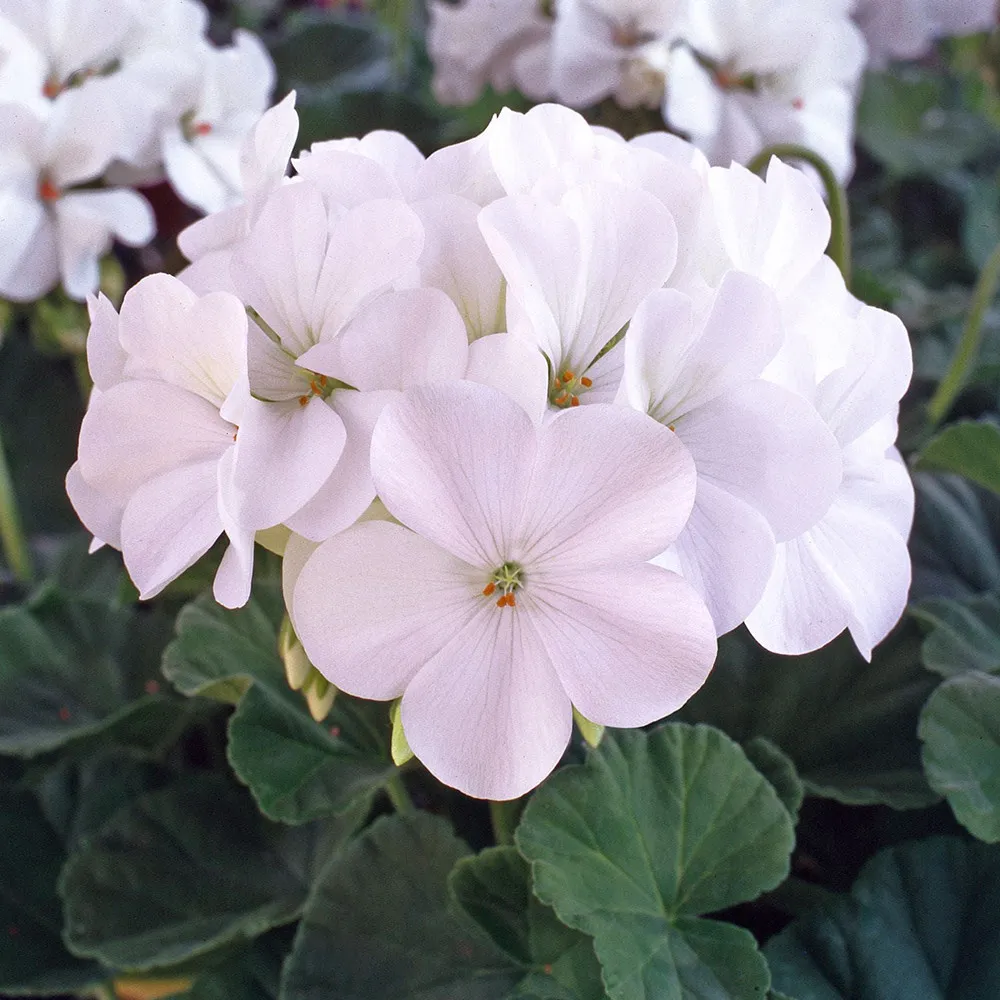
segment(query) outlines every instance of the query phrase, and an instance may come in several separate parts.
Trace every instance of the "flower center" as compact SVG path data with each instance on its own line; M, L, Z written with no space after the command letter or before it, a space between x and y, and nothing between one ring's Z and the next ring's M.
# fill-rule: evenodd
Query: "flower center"
M483 596L489 597L499 590L501 595L496 602L497 607L516 607L514 594L523 584L523 568L517 563L508 561L495 570L482 592Z
M181 119L181 128L185 139L190 142L199 137L209 135L213 131L213 127L210 123L196 120L195 111L188 111Z
M313 374L308 383L309 391L297 398L300 406L306 406L312 398L317 397L325 400L332 392L335 386L331 385L328 376L319 374Z
M580 405L579 395L591 388L593 384L591 379L585 376L577 377L572 371L566 370L558 377L554 381L549 397L552 404L557 407L562 408Z
M47 176L43 175L39 180L38 189L38 195L41 200L45 202L53 202L59 199L61 192L59 189Z

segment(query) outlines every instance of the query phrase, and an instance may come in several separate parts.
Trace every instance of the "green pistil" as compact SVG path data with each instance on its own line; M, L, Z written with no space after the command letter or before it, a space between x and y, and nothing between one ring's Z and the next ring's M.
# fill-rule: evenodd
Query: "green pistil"
M495 570L483 591L483 595L489 597L499 591L500 595L497 601L497 607L515 607L514 593L523 585L523 571L520 565L509 560Z

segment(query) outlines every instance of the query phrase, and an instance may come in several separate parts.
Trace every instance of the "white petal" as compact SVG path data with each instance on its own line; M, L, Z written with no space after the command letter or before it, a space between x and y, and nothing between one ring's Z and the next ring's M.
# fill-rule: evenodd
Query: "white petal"
M50 214L37 199L24 197L16 190L0 191L0 297L19 302L29 302L40 298L54 287L59 277L56 228Z
M479 338L469 345L468 364L464 377L471 381L494 387L518 402L536 425L540 425L548 404L548 371L544 356L534 344L508 333L498 333Z
M122 549L126 567L143 600L153 597L205 554L222 532L222 524L218 512L217 461L207 461L174 468L142 485L132 497L124 511L121 530Z
M238 507L235 515L242 526L256 531L283 523L308 502L334 471L344 447L346 433L340 417L322 398L312 397L304 406L297 399L289 402L264 402L251 398L246 405L236 441L233 475Z
M385 391L367 392L337 391L330 398L330 405L342 421L346 435L346 440L335 469L313 497L296 513L285 520L292 530L314 541L323 541L354 523L367 509L377 493L372 479L370 458L372 433L377 420L385 406L397 394Z
M622 407L596 405L565 410L544 426L540 434L517 552L507 557L528 563L589 568L632 560L647 560L663 551L679 534L690 513L695 496L695 465L676 435L644 414Z
M484 584L480 574L420 536L400 526L382 521L368 521L352 527L321 544L303 565L294 588L291 615L295 629L312 663L337 687L360 698L387 699L399 697L415 674L460 631L483 601L479 593Z
M775 556L775 537L763 516L751 506L707 479L699 477L696 497L692 514L672 549L652 560L655 564L680 572L703 599L714 621L717 634L723 634L738 626L759 602L773 567Z
M296 96L294 90L279 103L267 111L247 134L240 153L240 166L244 191L251 192L278 182L286 172L299 128L298 116L295 110Z
M790 539L818 521L828 508L842 478L842 463L839 445L812 406L802 398L774 384L758 379L736 388L692 411L676 422L676 432L693 457L699 475L755 507L767 519L779 541Z
M557 764L568 743L572 728L572 709L531 617L518 609L497 609L491 599L417 674L408 685L402 701L401 716L407 739L416 756L441 781L473 797L502 800L520 797L539 784Z
M86 343L88 367L95 386L99 390L107 389L122 380L127 357L119 339L119 319L118 314L109 299L101 293L98 297L91 297L88 301L88 313L91 321Z
M520 525L535 448L535 430L526 412L505 394L483 385L462 381L417 387L386 407L374 430L371 453L372 474L381 499L394 517L462 560L492 570L510 558Z
M521 602L536 621L539 633L572 704L588 719L599 724L626 727L646 725L679 709L703 684L716 656L715 630L707 610L686 580L651 564L556 577L546 573L536 588L529 578L530 597ZM520 607L506 610L519 614Z
M90 485L81 473L79 462L74 462L66 476L66 490L73 507L84 526L93 534L94 538L115 548L121 548L120 531L122 514L124 505L104 495Z

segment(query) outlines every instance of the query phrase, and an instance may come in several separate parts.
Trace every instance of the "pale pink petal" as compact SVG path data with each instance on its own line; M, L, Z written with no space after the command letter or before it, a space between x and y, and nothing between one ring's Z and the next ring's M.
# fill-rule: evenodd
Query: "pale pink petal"
M532 617L519 609L498 609L490 599L456 632L446 646L433 656L408 684L402 701L401 716L406 738L417 757L441 781L473 797L500 800L521 797L539 784L554 768L568 744L572 728L572 709Z
M333 342L318 345L299 358L298 363L304 368L334 377L359 390L389 389L402 390L421 383L463 378L466 369L468 346L465 326L451 299L436 288L419 288L384 294L363 309Z
M417 387L386 407L376 426L372 439L371 462L373 477L381 499L396 518L463 561L493 570L514 555L512 549L521 536L521 523L529 477L536 452L534 427L525 411L509 397L490 387L464 381Z
M539 440L516 550L505 557L531 563L544 559L547 565L589 568L631 560L647 560L665 550L679 534L692 509L696 486L695 465L676 435L647 416L627 408L610 406L582 406L561 412L545 425Z
M727 272L703 317L696 317L694 302L687 296L673 290L654 291L639 305L625 339L626 385L630 404L666 424L731 388L759 376L783 342L777 302L772 291L760 281L739 272Z
M468 364L464 377L471 381L494 387L518 402L536 425L541 423L548 404L548 371L544 356L534 344L507 333L498 333L479 338L469 345Z
M618 399L624 375L625 345L624 341L619 341L614 347L596 359L586 370L586 375L591 381L591 387L578 396L582 404L614 404Z
M0 191L0 297L19 302L29 302L40 298L53 288L59 279L59 266L57 249L56 228L49 213L35 197L24 197L16 190Z
M352 695L380 700L399 697L416 673L457 635L485 602L480 593L486 577L408 529L385 521L369 521L354 526L322 543L303 565L295 584L290 611L292 622L310 660L333 684Z
M312 498L296 513L285 520L289 528L314 541L322 541L352 525L367 509L377 493L372 479L370 458L372 434L378 418L388 402L396 397L396 393L388 391L358 392L337 390L330 398L329 403L342 421L346 435L346 442L333 472Z
M240 153L240 169L243 186L246 192L253 192L260 188L276 184L286 173L299 128L298 116L295 110L296 93L292 91L279 103L265 112L256 125L246 135Z
M82 423L79 446L80 472L93 488L122 504L144 483L178 466L218 459L232 443L233 426L222 420L214 406L199 396L167 383L148 381L131 381L119 384L93 397Z
M218 510L217 460L185 465L170 470L140 486L124 509L121 530L122 550L126 567L143 600L153 597L207 552L223 530Z
M340 139L316 143L292 162L298 176L314 185L336 204L345 207L353 207L374 199L403 199L402 191L390 173L383 165L353 149L339 147Z
M286 402L264 402L251 398L246 405L236 441L233 473L234 489L238 504L236 516L242 525L255 531L274 526L287 520L313 497L335 469L346 440L344 425L337 413L320 397L311 397L304 406L297 400Z
M210 254L228 250L245 235L250 222L246 206L241 204L227 208L198 220L180 232L177 237L178 247L188 260L195 262Z
M775 384L758 379L732 390L676 420L675 431L693 457L699 475L755 507L767 519L779 541L791 539L818 521L827 510L842 479L841 451L830 431L809 402Z
M167 381L184 388L221 408L245 366L247 318L239 299L224 292L212 293L200 298L177 279L165 274L154 274L143 279L126 294L120 314L120 339L124 348L141 369L155 371Z
M292 533L288 539L282 559L282 595L287 609L292 608L294 589L302 569L312 554L318 547L318 543L309 540L298 534Z
M95 387L99 390L107 389L122 380L127 357L119 338L119 319L118 314L109 299L102 293L97 296L88 298L88 313L91 321L86 343L88 367Z
M774 565L775 551L774 536L764 517L751 506L707 479L699 477L695 502L692 514L672 549L652 560L656 564L681 573L703 599L714 621L717 634L724 634L742 623L759 601Z
M679 709L703 684L716 656L715 630L709 613L691 586L679 576L653 565L642 565L561 576L547 571L537 582L527 580L524 611L529 613L564 687L574 706L590 721L603 725L631 727L649 724ZM521 607L503 610L522 615Z
M254 531L238 521L239 501L234 474L236 454L236 447L230 447L223 455L217 466L218 492L218 510L222 526L231 542L224 553L213 583L213 595L218 603L227 608L242 607L248 601L252 585L254 557Z
M121 520L124 505L108 497L92 487L82 475L79 462L75 462L67 473L66 488L69 498L80 520L96 539L115 548L121 548L120 533Z

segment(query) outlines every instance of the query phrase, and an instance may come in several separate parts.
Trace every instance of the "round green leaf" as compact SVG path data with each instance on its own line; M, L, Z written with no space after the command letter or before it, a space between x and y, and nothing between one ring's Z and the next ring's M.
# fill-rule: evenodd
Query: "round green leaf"
M450 905L447 884L449 871L468 851L444 820L422 812L409 816L382 817L331 859L314 885L300 923L292 953L284 967L281 996L286 1000L460 1000L505 1000L523 976L523 969L488 940L471 922Z
M262 820L248 795L219 777L207 776L183 780L165 789L142 796L111 819L68 860L59 887L65 902L67 944L76 955L95 957L116 968L139 971L175 965L223 946L250 939L271 928L294 920L301 911L316 860L352 831L359 817L340 828L328 827L322 840L316 827L279 828Z
M923 774L917 730L919 714L937 679L920 664L920 638L912 625L897 632L876 649L871 665L859 655L848 635L843 635L816 653L794 657L774 655L759 648L743 630L720 639L718 659L705 685L676 716L687 721L711 723L743 743L763 736L791 758L807 792L851 804L885 803L900 808L920 807L937 800Z
M921 652L924 664L929 669L946 677L972 670L990 673L1000 671L1000 601L995 594L984 594L960 599L930 598L913 607L910 612L932 629L924 640Z
M751 765L741 747L712 727L667 724L651 732L608 731L599 749L590 754L585 765L563 769L545 783L528 804L515 838L520 850L532 864L536 895L567 924L593 936L609 995L616 1000L668 1000L684 998L758 998L769 986L767 971L749 932L699 917L753 899L786 878L794 838L792 820L770 783Z
M271 819L296 824L353 808L361 799L367 801L396 770L384 745L388 734L385 706L339 696L332 714L320 725L308 714L301 696L288 690L274 690L255 683L247 692L229 721L228 757L238 777L248 785L262 811Z
M755 737L744 744L743 748L749 760L770 782L793 819L796 819L805 797L805 789L790 758L769 740L763 737Z
M1000 979L1000 848L953 838L936 838L908 843L880 853L864 868L850 895L793 924L765 948L776 988L800 1000L984 1000L995 997Z
M980 673L969 673L945 681L930 698L921 717L919 736L924 741L923 758L930 784L947 799L957 819L979 839L993 843L1000 841L1000 678Z
M935 469L961 475L996 493L1000 493L1000 428L988 421L960 421L945 428L925 445L918 456L918 468Z

